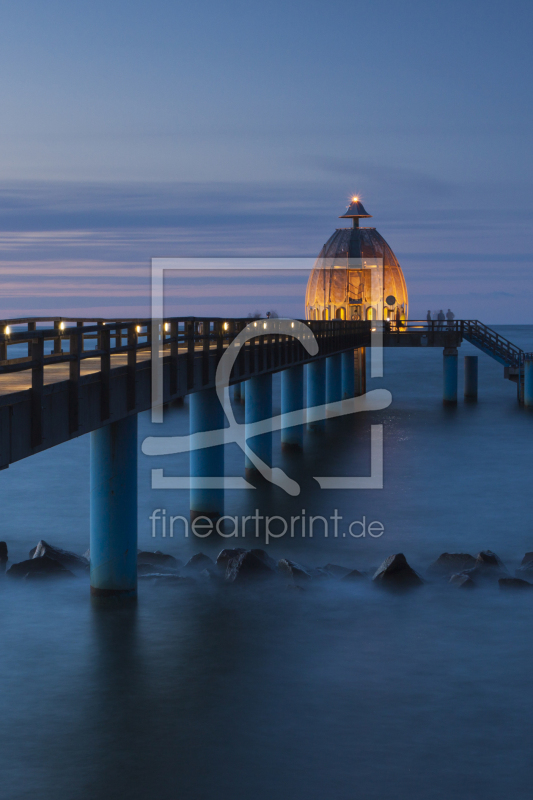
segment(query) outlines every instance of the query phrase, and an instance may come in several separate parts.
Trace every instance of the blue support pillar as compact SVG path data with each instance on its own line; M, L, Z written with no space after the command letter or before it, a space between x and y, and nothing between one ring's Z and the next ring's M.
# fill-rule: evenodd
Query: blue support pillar
M478 396L478 356L464 356L464 396L466 400L477 400Z
M245 425L271 418L272 414L272 374L263 374L252 377L245 382ZM260 458L271 467L272 461L272 433L268 432L252 438L247 437L247 443ZM246 456L245 463L246 476L253 477L259 474L257 470Z
M135 596L137 589L137 415L133 415L91 432L90 438L90 582L92 594L103 596L120 595Z
M342 400L342 354L340 353L330 356L326 360L326 401L328 404Z
M325 430L325 421L322 419L316 419L313 409L314 407L324 405L326 401L326 359L320 359L311 362L306 365L307 389L307 426L309 431L317 432Z
M524 362L524 405L527 407L533 407L533 360L527 359Z
M443 403L446 405L457 405L458 370L458 353L456 348L445 348L443 355Z
M355 395L355 370L354 351L352 350L342 352L341 357L342 364L341 368L342 372L342 399L352 399Z
M240 403L245 403L245 382L241 382L233 385L233 394L235 402Z
M281 373L281 410L283 414L298 410L304 408L304 382L303 365L296 365L288 368ZM303 425L286 428L281 429L281 442L282 450L303 450Z
M218 477L222 478L224 474L224 445L217 446L194 450L190 450L190 474L191 478L190 501L190 517L192 522L198 517L206 517L214 521L224 514L224 489L203 488L195 484L195 478ZM189 426L191 434L219 429L224 427L224 412L215 389L206 389L193 393L189 397Z

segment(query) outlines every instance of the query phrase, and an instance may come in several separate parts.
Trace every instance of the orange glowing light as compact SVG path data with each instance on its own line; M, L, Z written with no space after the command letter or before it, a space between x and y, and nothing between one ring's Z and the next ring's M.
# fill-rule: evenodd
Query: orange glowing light
M355 195L352 199L352 202L358 202L359 198L356 196Z

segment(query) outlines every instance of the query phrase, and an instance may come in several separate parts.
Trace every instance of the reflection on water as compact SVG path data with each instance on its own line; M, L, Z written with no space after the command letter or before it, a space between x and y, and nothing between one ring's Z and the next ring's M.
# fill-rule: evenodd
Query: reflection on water
M0 580L3 613L0 618L0 685L2 793L7 798L261 798L443 798L530 797L533 737L528 702L532 688L532 597L505 595L492 586L465 593L434 584L412 595L390 596L366 584L321 583L301 593L265 586L246 591L216 586L142 586L138 603L91 603L84 581L45 586L19 584ZM314 565L332 562L369 569L390 553L401 549L420 571L443 550L494 549L513 569L533 543L530 525L531 415L514 405L514 387L502 379L503 368L481 358L480 403L450 410L441 408L441 352L387 353L384 385L393 390L393 406L371 421L385 423L385 491L317 493L312 474L368 474L370 420L360 417L329 425L329 436L309 441L304 458L278 458L302 483L302 496L291 499L269 486L228 497L228 513L245 514L256 507L271 514L332 513L335 508L347 519L380 519L386 527L382 538L286 538L268 547L274 556L288 555ZM5 493L1 536L16 561L40 538L83 552L88 541L87 442L82 438L2 472ZM165 550L183 558L198 550L215 553L222 543L180 538L152 541L148 516L155 506L183 514L187 500L178 492L153 495L149 490L149 460L141 459L140 547ZM533 351L533 330L521 329L506 335ZM227 474L241 474L242 455L231 449ZM174 411L168 426L182 431L187 408ZM185 475L187 464L167 461L164 469Z

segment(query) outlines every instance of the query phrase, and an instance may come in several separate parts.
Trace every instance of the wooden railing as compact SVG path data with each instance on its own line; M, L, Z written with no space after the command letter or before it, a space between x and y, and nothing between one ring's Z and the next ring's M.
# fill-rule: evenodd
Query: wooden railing
M131 413L136 407L136 375L139 351L151 351L154 326L151 319L103 320L77 319L74 325L68 320L61 318L19 318L0 321L0 375L31 370L31 441L34 448L42 443L42 413L45 368L68 363L69 401L69 432L74 435L79 427L79 391L81 364L86 359L99 359L100 385L100 418L103 423L110 418L110 377L114 356L126 354L127 384L127 408ZM273 326L269 320L170 317L154 329L160 339L170 371L170 397L178 396L178 355L186 360L186 391L198 389L210 382L210 365L214 355L216 363L238 334L250 323L258 325L258 335L241 348L232 373L233 380L238 380L262 371L274 371L294 363L312 360L301 344L291 336L268 332ZM344 350L369 344L370 324L365 321L307 321L319 344L319 357ZM15 345L18 350L27 346L27 355L8 356ZM200 380L194 365L201 361ZM46 343L51 343L50 353L46 353ZM54 323L47 327L36 327L44 323Z

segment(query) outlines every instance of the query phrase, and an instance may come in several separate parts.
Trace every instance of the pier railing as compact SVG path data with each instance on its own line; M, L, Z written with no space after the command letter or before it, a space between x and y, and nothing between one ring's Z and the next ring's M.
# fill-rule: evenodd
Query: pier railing
M270 320L176 317L170 317L155 325L151 319L105 320L77 319L74 325L65 318L19 318L0 321L0 375L31 370L31 440L33 448L41 445L43 434L43 397L45 369L52 366L69 365L64 379L69 381L69 432L74 435L79 427L79 388L82 362L99 359L100 385L100 418L103 423L110 418L111 370L113 366L127 366L127 411L134 411L136 407L136 378L139 353L143 354L143 362L150 357L153 335L157 336L169 365L171 398L178 395L178 355L182 365L185 361L186 391L200 389L211 381L213 356L216 362L239 333L249 324L257 325L257 336L241 349L233 370L233 380L243 379L256 371L273 371L295 363L312 360L301 344L292 337L269 331L274 327ZM319 357L344 350L370 344L370 323L357 321L307 321L319 344Z

